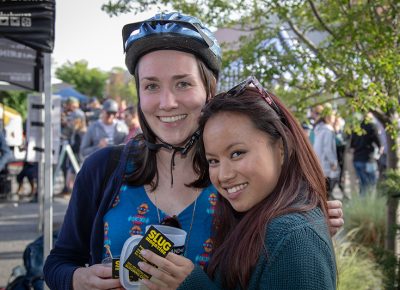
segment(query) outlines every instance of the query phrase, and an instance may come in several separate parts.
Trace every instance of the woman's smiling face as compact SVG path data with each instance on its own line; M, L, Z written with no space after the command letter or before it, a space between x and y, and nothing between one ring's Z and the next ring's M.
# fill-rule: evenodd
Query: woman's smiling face
M278 141L273 143L267 134L255 127L249 117L243 114L234 112L220 112L210 118L204 127L203 138L206 156L209 164L210 179L221 195L227 199L235 210L239 212L245 212L249 210L265 198L272 192L276 185L281 172L282 154L282 142Z
M140 105L144 116L149 126L158 138L168 143L176 146L183 145L187 138L193 134L198 128L198 120L202 108L206 101L206 92L200 74L196 58L191 54L183 52L171 50L159 50L144 55L140 60L138 66Z

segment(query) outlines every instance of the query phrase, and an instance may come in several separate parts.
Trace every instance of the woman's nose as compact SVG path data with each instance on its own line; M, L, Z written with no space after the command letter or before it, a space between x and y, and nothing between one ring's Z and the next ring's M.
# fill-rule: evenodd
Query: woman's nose
M228 181L234 177L234 171L229 162L221 161L220 160L219 171L219 175L218 175L220 182L224 182Z
M163 91L160 97L160 99L159 108L163 110L169 110L174 109L178 107L178 103L177 102L176 97L172 91L167 89Z

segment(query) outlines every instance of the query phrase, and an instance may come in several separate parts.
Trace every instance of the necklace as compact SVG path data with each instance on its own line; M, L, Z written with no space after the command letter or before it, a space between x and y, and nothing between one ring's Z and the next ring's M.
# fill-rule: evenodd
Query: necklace
M188 247L190 239L192 229L195 215L197 205L197 201L199 189L196 189L194 192L196 196L196 200L195 198L192 214L191 221L188 233L187 234L187 238L185 244L185 248L184 257L186 257ZM158 206L157 199L156 191L152 191L152 192L154 196L154 203L156 207L157 211L158 221L160 225L161 223L161 221L160 214ZM179 221L176 215L171 216L174 217ZM147 193L147 190L145 186L145 190Z

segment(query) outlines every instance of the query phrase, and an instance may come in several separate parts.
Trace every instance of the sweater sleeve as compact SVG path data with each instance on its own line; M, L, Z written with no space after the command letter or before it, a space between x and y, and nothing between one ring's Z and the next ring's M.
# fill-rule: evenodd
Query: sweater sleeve
M106 170L106 165L110 154L109 147L96 152L86 159L82 167L77 176L67 211L55 245L51 251L45 262L43 270L45 280L50 289L65 290L72 289L72 277L75 270L79 267L84 267L89 261L91 253L90 244L91 234L93 230L93 223L97 213L98 207L99 193Z
M211 280L201 267L200 267L196 265L194 269L191 273L183 282L177 289L178 290L190 290L194 289L199 290L215 290L222 289L215 282Z
M277 243L278 245L274 251L270 253L268 262L264 262L264 266L260 270L259 289L298 289L307 290L322 289L327 290L336 289L336 265L332 245L325 237L323 237L311 227L302 227L292 231Z

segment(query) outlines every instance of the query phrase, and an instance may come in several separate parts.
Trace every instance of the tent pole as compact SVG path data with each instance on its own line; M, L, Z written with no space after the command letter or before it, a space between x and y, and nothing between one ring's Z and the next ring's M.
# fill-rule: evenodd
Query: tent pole
M47 53L44 53L44 77L45 109L45 130L44 134L45 140L44 152L45 156L44 169L44 236L44 248L43 255L45 260L53 246L52 240L53 232L53 188L52 159L53 146L52 137L53 133L52 122L52 104L51 81L51 54Z

